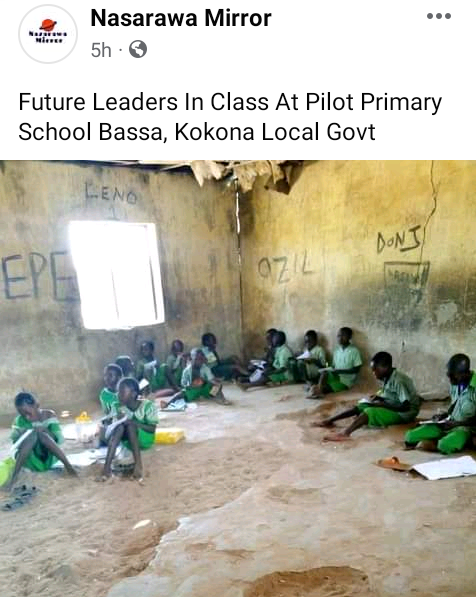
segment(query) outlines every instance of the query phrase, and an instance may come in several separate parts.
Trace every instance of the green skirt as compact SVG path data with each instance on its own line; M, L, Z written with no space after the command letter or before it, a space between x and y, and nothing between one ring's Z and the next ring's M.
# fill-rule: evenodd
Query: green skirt
M150 381L150 388L152 392L164 389L171 388L166 375L167 364L163 364L158 367L155 377ZM173 373L173 377L177 386L180 386L181 382L182 372L182 368L177 368Z
M188 387L183 390L185 397L186 402L191 402L202 398L209 398L212 387L213 387L211 383L206 383L200 386L192 386Z
M357 405L358 410L362 413L365 412L368 418L368 426L371 427L380 428L403 423L402 417L398 412L382 407L371 406L365 402Z
M150 448L154 445L155 441L155 433L149 433L142 429L137 429L138 437L138 441L140 450L146 450ZM129 440L122 440L121 444L123 444L130 450L132 450Z
M327 384L334 393L348 390L349 388L348 386L341 382L339 375L331 372L329 372L326 379Z
M36 472L44 472L52 469L53 465L57 462L57 458L46 449L43 445L38 442L34 447L32 451L28 457L24 465L29 470Z

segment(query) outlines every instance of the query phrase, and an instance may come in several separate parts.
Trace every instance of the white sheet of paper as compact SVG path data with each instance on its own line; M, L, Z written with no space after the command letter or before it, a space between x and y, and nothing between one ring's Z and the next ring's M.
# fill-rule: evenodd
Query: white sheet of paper
M430 480L434 480L459 477L465 476L476 475L476 461L470 456L461 456L463 457L445 459L418 464L413 466L413 469L425 477Z
M362 403L371 404L372 402L372 400L366 397L363 398L358 401L358 403Z
M307 350L302 353L302 354L297 357L295 357L299 360L304 359L308 359L312 358L312 357L311 353Z
M142 390L149 385L149 381L144 378L139 382L139 389Z

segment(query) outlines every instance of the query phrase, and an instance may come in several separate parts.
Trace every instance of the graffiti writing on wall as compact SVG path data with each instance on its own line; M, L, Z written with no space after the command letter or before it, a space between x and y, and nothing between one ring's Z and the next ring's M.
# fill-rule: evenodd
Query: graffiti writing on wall
M30 252L24 255L20 254L13 254L1 258L4 297L8 300L39 299L45 286L42 282L48 277L51 283L50 290L52 300L60 302L79 302L79 294L77 282L68 251L51 251L47 256L37 252Z
M386 237L379 231L377 235L377 254L382 253L385 249L389 248L403 252L411 251L420 247L421 243L419 236L420 225L411 227L407 230L396 232L396 233Z
M396 300L413 304L420 301L428 281L430 266L430 262L411 262L393 261L384 263L384 278L385 288L390 297Z
M306 249L302 254L298 253L290 255L271 257L264 257L259 260L257 268L259 274L262 278L270 280L279 284L284 284L290 282L294 277L304 275L311 275L316 273L311 266L311 258Z
M125 202L132 205L136 204L138 200L138 195L135 191L122 188L96 185L90 182L85 182L85 197L86 201L96 200L100 199L105 201L120 202Z

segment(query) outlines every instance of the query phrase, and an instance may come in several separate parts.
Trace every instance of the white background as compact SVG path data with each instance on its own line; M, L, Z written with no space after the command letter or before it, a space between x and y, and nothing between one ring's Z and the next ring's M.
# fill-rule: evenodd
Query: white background
M101 4L66 0L58 3L73 15L80 33L74 53L58 64L38 64L23 53L18 40L18 27L25 13L42 2L3 3L2 12L3 27L1 37L3 82L0 97L1 119L0 158L7 159L264 159L469 159L476 155L474 107L474 27L476 12L475 2L450 0L360 1L259 0L222 3L214 0L188 2L103 0ZM303 102L299 111L216 112L210 109L200 112L53 112L19 111L19 91L43 95L80 95L92 106L92 92L97 91L101 98L126 95L177 96L181 101L186 92L208 98L213 92L230 92L237 96L267 96L274 104L282 91L303 98L307 92L354 95L356 108L353 112L305 111ZM120 126L163 126L169 142L119 141L22 141L18 138L20 122L42 125L48 120L58 126L73 126L104 121ZM199 18L199 27L91 27L91 7L112 12L196 12ZM258 141L174 142L174 122L208 123L217 126L256 126ZM424 112L358 110L361 92L402 96L444 96L437 116ZM204 8L230 8L238 12L273 12L269 27L204 27ZM267 122L269 130L277 126L310 126L319 121L320 141L259 141L261 122ZM325 130L331 121L360 128L374 123L376 140L333 141L326 139ZM136 60L129 55L128 46L135 39L142 39L148 46L147 56ZM112 48L113 58L94 59L91 55L92 42L103 42ZM452 19L427 19L427 12L451 13Z

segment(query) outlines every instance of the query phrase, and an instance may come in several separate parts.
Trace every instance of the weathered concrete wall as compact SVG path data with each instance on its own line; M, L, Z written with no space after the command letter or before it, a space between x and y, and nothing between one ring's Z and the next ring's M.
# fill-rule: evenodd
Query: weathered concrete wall
M23 388L35 392L43 403L70 408L95 398L101 385L102 367L121 353L134 355L141 340L151 338L156 340L158 355L162 355L175 337L182 338L188 347L196 345L204 331L213 330L218 336L222 353L239 352L241 348L240 297L234 195L223 184L210 184L200 188L192 176L181 174L163 174L127 169L34 162L4 162L0 172L0 243L2 262L0 293L0 343L2 347L0 405L0 414L12 413L12 397ZM72 220L99 220L112 218L132 222L154 222L157 227L167 323L158 326L118 332L88 331L83 328L73 267L69 256L68 222Z
M476 264L475 260L476 162L349 162L314 162L306 166L289 196L267 191L261 186L242 201L243 297L243 326L245 343L257 349L262 347L261 330L273 326L286 330L292 345L296 347L306 329L314 328L324 333L329 349L334 347L336 329L344 324L355 328L355 342L368 357L377 350L388 350L393 354L397 365L413 375L421 391L445 389L444 365L448 357L456 351L466 352L476 360Z

